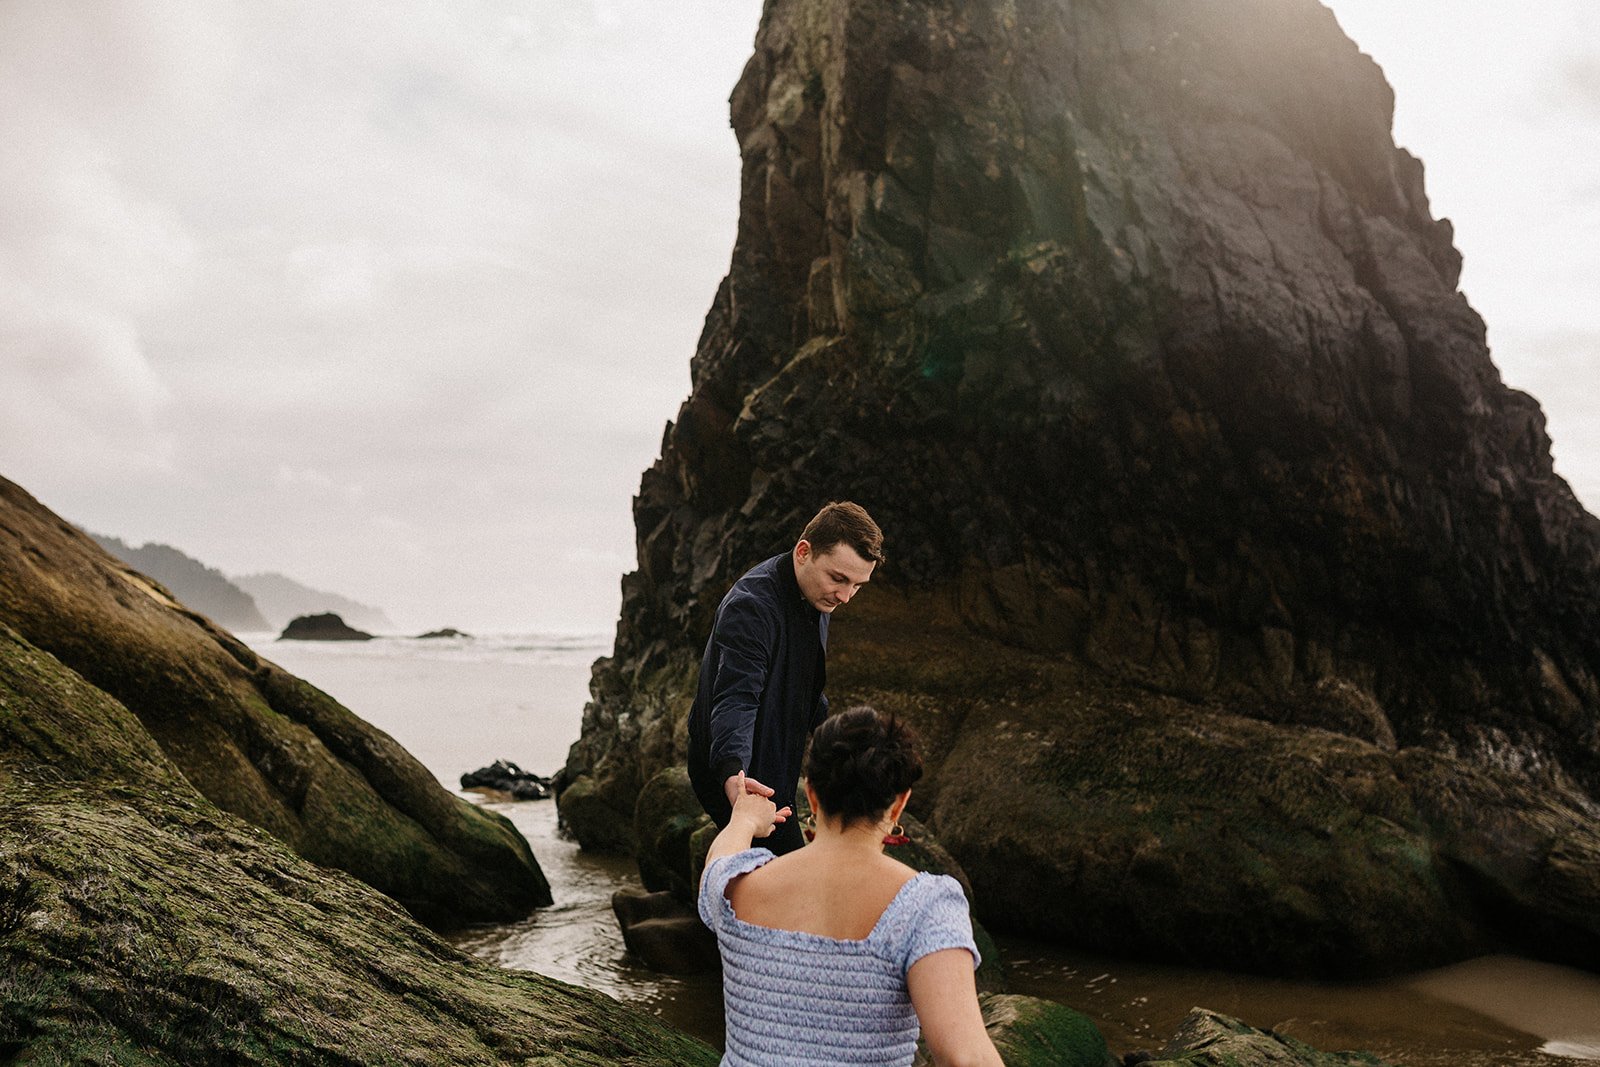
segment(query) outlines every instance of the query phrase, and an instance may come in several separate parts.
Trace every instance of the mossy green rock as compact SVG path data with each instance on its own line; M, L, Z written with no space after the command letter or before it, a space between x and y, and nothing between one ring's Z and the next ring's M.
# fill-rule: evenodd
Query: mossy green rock
M29 646L56 659L73 677L80 696L92 688L133 714L138 752L159 751L178 773L215 804L271 832L309 860L349 872L393 897L426 922L439 926L519 917L550 900L548 885L529 848L507 819L455 797L389 736L359 719L327 695L271 664L203 617L186 609L157 584L119 562L10 482L0 479L0 624ZM81 722L73 733L33 726L9 739L54 764L78 750L99 760L92 773L105 780L124 778L146 766L125 767L99 737L103 722ZM63 715L85 715L82 702Z
M1186 1018L1175 1036L1154 1060L1146 1061L1146 1067L1329 1067L1395 1067L1386 1061L1363 1052L1324 1052L1291 1038L1268 1031L1257 1030L1235 1019L1197 1008Z
M712 824L694 793L685 767L664 768L648 781L640 792L635 811L634 836L637 843L637 861L642 883L650 891L670 891L680 900L693 905L699 879L690 880L694 869L690 844L697 831Z
M934 824L971 873L981 914L1000 928L1124 953L1170 957L1179 946L1187 962L1306 974L1360 975L1382 970L1403 959L1413 967L1450 958L1475 943L1449 871L1436 860L1429 830L1389 752L1339 734L1283 726L1146 695L1127 700L1063 685L1030 701L976 709L966 719L941 773Z
M583 848L595 851L633 853L637 846L632 819L616 808L602 785L589 775L583 775L566 784L557 795L561 826L576 839Z
M716 1052L603 995L533 975L504 971L462 955L421 927L388 898L349 876L309 864L268 835L212 806L190 790L52 781L36 769L9 771L0 798L0 1047L11 1062L167 1065L284 1063L642 1065L715 1064Z
M717 1053L600 994L531 975L505 972L458 953L417 923L392 899L346 873L309 863L272 835L220 809L199 793L128 708L0 623L0 1054L7 1062L154 1065L324 1063L353 1064L714 1064Z
M1079 1012L1051 1001L1025 996L987 994L979 998L988 1032L1007 1067L1118 1067L1119 1061L1111 1054L1103 1037L1093 1023Z

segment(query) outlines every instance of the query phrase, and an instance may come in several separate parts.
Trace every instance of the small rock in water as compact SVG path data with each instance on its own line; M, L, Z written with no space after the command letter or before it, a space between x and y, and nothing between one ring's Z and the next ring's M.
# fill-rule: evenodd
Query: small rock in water
M418 639L461 638L471 639L472 635L454 628L448 627L431 631L418 635Z
M283 640L325 640L329 641L352 640L372 640L374 635L350 627L338 614L332 613L298 616L291 620L278 639Z
M463 774L460 780L463 789L490 789L509 794L516 800L534 800L545 799L550 796L551 778L524 771L516 763L506 760L497 760L490 766Z

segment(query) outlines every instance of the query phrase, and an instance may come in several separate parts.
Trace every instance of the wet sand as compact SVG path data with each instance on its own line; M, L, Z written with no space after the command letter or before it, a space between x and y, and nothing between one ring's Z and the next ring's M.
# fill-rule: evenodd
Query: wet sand
M1362 983L1330 983L1281 979L1131 962L1001 936L1012 990L1064 1002L1092 1017L1115 1050L1158 1049L1192 1007L1203 1006L1285 1034L1325 1050L1365 1050L1408 1067L1565 1067L1600 1062L1600 1053L1586 1037L1600 1021L1600 977L1511 957L1492 957L1407 977Z

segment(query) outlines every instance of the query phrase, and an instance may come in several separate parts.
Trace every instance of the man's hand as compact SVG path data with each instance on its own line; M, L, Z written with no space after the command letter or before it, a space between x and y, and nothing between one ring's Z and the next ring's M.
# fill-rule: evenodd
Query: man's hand
M739 797L744 794L748 794L769 799L776 791L757 780L747 777L742 771L724 780L724 789L731 808L737 806ZM776 822L784 821L781 815Z

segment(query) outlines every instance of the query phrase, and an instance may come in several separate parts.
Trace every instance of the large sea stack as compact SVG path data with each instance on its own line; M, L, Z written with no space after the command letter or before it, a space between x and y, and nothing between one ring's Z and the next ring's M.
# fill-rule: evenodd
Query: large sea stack
M861 700L913 717L929 742L932 769L912 805L970 873L981 917L992 926L1126 952L1280 971L1369 974L1463 956L1515 935L1532 951L1591 963L1600 953L1600 527L1555 474L1538 403L1500 381L1479 319L1460 292L1451 225L1430 215L1420 162L1392 142L1392 93L1381 72L1315 0L771 0L731 109L744 164L738 242L692 363L692 389L635 501L639 569L627 577L614 655L598 664L583 733L563 775L563 817L588 848L628 848L635 794L652 772L679 759L698 655L719 597L748 565L787 546L821 502L851 497L886 528L889 564L835 622L828 680L835 708Z

